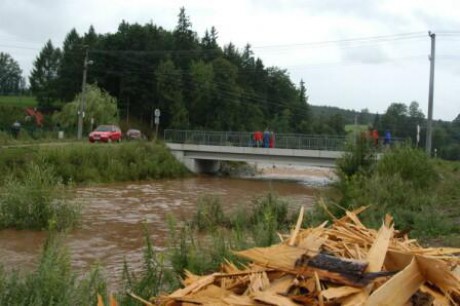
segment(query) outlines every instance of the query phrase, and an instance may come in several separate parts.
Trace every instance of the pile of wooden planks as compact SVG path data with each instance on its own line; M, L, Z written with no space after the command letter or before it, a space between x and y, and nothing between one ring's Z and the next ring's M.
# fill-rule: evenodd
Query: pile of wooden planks
M266 248L257 248L236 252L237 255L250 260L250 264L243 268L239 268L228 262L222 265L221 271L207 276L197 276L188 272L182 288L168 295L157 298L155 303L169 306L184 305L277 305L281 306L310 305L460 305L460 286L459 259L460 249L452 248L423 248L414 240L394 229L392 218L387 216L379 230L366 228L356 216L365 208L352 212L347 212L346 216L336 220L328 227L326 223L314 228L301 229L303 208L295 228L290 235L280 236L283 242Z

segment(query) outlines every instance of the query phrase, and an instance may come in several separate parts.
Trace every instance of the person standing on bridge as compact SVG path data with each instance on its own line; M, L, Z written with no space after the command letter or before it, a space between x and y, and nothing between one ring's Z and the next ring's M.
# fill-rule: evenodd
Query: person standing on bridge
M263 145L265 148L269 148L270 134L268 127L267 127L264 132L263 137Z
M374 146L377 147L378 147L379 143L379 135L377 129L374 129L372 133L372 137L374 142Z
M389 130L387 129L385 132L384 140L384 144L386 148L390 147L391 141L391 134Z
M262 146L263 136L262 132L260 131L255 131L254 134L255 145L256 147L260 147Z
M274 148L275 142L275 135L273 131L270 131L269 146L269 148Z

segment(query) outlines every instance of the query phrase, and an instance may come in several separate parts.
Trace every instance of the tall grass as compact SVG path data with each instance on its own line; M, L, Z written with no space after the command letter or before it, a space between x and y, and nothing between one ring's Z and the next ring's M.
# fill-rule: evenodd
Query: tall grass
M198 208L190 224L177 225L174 220L170 222L169 257L175 274L179 277L183 276L184 270L188 270L194 273L201 274L215 271L226 259L238 263L245 262L236 257L233 251L255 246L267 246L279 241L277 232L287 229L293 220L288 217L288 203L272 193L254 199L251 205L240 206L232 212L224 213L220 200L215 197L205 197L199 200Z
M18 271L8 271L4 268L0 268L0 305L32 305L36 306L61 305L96 305L96 293L106 295L106 284L98 268L93 269L87 276L80 277L72 271L70 263L70 257L60 238L50 234L45 244L37 267L34 271L25 274Z
M171 155L164 145L145 142L133 142L118 144L100 144L74 143L52 146L38 146L19 148L10 148L0 151L0 169L4 171L0 172L0 179L7 173L17 177L23 177L27 175L26 164L32 161L39 163L43 162L54 167L56 174L64 184L73 183L100 183L154 179L182 177L188 173L184 166Z
M128 265L125 260L123 267L122 284L122 291L117 295L121 305L143 305L129 296L127 293L132 292L146 298L159 295L162 290L167 291L171 290L173 284L171 272L166 267L163 256L162 256L156 252L152 243L149 232L146 226L144 225L145 246L143 260L144 258L142 271L135 273L131 272Z
M392 214L399 229L410 230L414 237L424 239L448 234L456 229L453 219L447 218L444 195L438 192L440 180L440 176L436 170L434 162L423 151L407 146L398 147L386 153L369 168L367 162L355 168L360 170L348 173L350 160L360 160L363 150L358 145L346 157L338 162L338 170L340 179L326 195L325 202L328 211L339 217L346 211L365 205L371 205L362 215L363 220L368 226L379 227L386 213ZM327 216L318 205L312 215L316 219L323 220Z
M4 185L0 190L0 228L12 227L22 229L26 228L31 229L43 229L62 230L73 227L78 224L81 212L80 204L70 201L66 187L62 185L53 168L43 162L39 163L32 162L25 167L26 175L20 179L16 177L10 177L6 179Z

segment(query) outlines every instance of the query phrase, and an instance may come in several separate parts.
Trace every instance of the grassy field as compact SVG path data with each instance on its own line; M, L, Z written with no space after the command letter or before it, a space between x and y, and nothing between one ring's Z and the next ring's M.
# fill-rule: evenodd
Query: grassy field
M37 105L37 102L34 96L0 96L0 105L8 105L22 107L33 107Z

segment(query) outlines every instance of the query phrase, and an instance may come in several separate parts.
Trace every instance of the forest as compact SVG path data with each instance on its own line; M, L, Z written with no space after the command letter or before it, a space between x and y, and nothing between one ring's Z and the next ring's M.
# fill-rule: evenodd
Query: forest
M156 108L161 109L161 128L248 131L268 128L279 133L326 134L342 135L350 131L350 126L358 126L361 130L370 127L375 128L382 134L389 129L394 137L408 139L415 145L424 146L426 119L417 102L413 101L407 104L400 102L391 103L384 114L371 114L366 108L360 111L339 109L334 107L313 106L308 103L307 85L301 80L299 84L293 84L286 69L265 66L261 58L257 57L249 44L240 49L232 43L220 46L218 42L218 30L212 26L201 36L193 30L192 23L184 8L180 8L176 27L171 31L151 22L143 25L121 22L116 33L99 34L92 26L82 36L74 29L70 30L61 47L55 47L51 41L47 42L38 55L29 78L30 92L38 100L38 108L46 112L58 111L67 103L73 101L82 90L82 78L85 60L87 64L87 83L99 87L116 99L119 122L125 129L135 124L146 129L153 128L153 113ZM433 144L439 156L449 159L460 159L460 113L452 122L438 121L434 123ZM24 80L17 78L0 86L0 94L4 95L19 91L24 85ZM20 68L9 55L3 53L0 57L0 66L11 66L17 76ZM9 62L3 65L1 59L6 57ZM417 142L417 126L421 127Z

